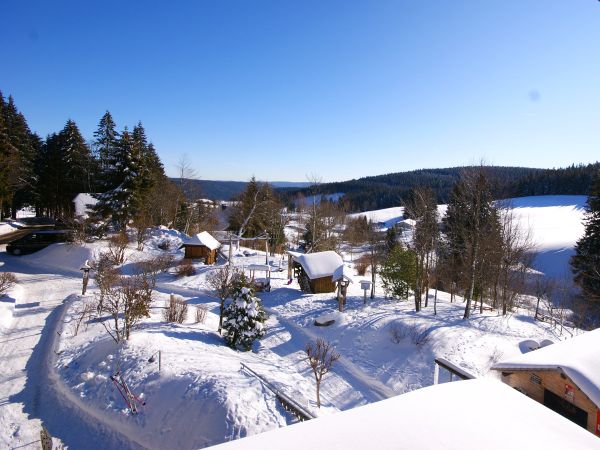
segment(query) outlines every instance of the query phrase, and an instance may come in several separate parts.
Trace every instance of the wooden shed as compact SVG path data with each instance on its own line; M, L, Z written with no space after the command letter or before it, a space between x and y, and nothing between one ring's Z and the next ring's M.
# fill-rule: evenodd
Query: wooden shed
M206 264L215 264L217 257L217 251L220 247L221 244L212 236L208 232L204 231L194 236L183 242L182 246L185 250L185 258L194 259L203 259Z
M598 436L600 436L600 328L569 339L501 361L492 367L493 370L499 371L504 382Z
M343 265L343 261L340 255L333 251L325 251L316 253L304 254L293 252L288 252L289 256L289 269L292 270L300 285L303 290L313 293L327 293L334 292L337 288L336 284L333 280L334 273Z

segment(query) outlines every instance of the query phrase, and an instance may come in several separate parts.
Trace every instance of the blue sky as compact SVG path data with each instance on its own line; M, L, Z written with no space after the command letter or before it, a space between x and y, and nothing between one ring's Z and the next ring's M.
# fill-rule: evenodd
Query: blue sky
M554 167L598 161L600 153L600 2L595 0L413 1L365 1L217 0L181 2L146 2L6 1L0 5L2 62L0 88L4 95L12 94L33 130L42 135L61 129L68 118L74 119L89 139L105 109L111 111L120 129L142 120L170 175L175 173L178 160L186 153L201 178L245 180L254 174L258 179L305 181L308 173L331 181L427 167L444 167L478 163L540 167Z

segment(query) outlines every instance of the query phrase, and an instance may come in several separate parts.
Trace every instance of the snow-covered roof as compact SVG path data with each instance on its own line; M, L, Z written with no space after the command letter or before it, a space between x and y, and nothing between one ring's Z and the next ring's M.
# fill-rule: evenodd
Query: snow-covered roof
M300 450L324 448L333 449L447 449L482 449L491 450L513 448L521 448L545 450L553 448L597 449L599 445L598 438L586 430L497 380L489 379L477 379L435 385L385 400L256 435L223 444L214 449L249 449L284 448L288 450Z
M202 231L204 232L199 233L183 242L183 245L198 246L207 246L210 250L214 250L218 249L221 245L211 234L206 231Z
M270 266L266 264L249 264L247 267L248 270L262 271L269 272L271 271L271 266Z
M75 212L75 216L87 218L93 207L97 204L98 200L90 193L79 193L73 200Z
M344 265L342 265L337 268L333 274L332 279L335 282L343 278L353 283L353 274L351 269Z
M491 367L498 370L516 370L537 369L541 370L560 369L598 406L600 406L600 328L560 342L512 358L508 358Z
M416 225L416 221L413 219L408 218L399 222L400 225L403 225L411 227L415 227Z
M339 267L343 265L343 261L340 255L333 251L326 251L307 254L297 254L292 256L294 260L300 264L310 279L314 279L332 276Z

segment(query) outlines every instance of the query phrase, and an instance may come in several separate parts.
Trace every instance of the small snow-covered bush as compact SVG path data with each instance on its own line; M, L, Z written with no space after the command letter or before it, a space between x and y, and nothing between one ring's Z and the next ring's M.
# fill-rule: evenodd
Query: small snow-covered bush
M171 243L171 241L167 239L163 239L157 244L157 248L161 250L166 251L170 250L172 246Z
M408 328L397 325L399 324L395 324L390 327L390 336L393 343L398 344L408 335Z
M14 274L10 272L2 272L4 273L0 273L0 297L4 296L9 289L16 283L16 278Z
M355 264L355 268L357 272L357 275L362 276L364 276L370 264L370 259L369 255L365 254L363 255L362 255L356 260Z
M154 273L156 274L161 273L166 273L173 264L174 260L174 256L170 254L160 254L147 260L138 263L139 269L142 271Z
M188 258L184 258L179 264L176 269L176 276L178 277L182 277L191 276L195 274L195 270L191 259Z
M108 247L108 251L106 252L106 256L111 259L114 265L120 265L124 263L125 259L125 251L129 242L129 239L126 233L123 231L119 233L112 236L108 239L109 244Z
M168 304L163 312L163 317L166 322L177 323L182 323L187 319L188 306L187 302L183 298L172 295L171 296Z
M224 332L224 338L227 345L235 349L250 350L254 341L264 336L266 315L259 298L253 296L252 290L247 287L242 287L233 291L231 303L227 306L224 312L224 322L222 328Z
M205 305L198 305L197 304L196 309L195 323L204 323L206 319L207 313L207 309Z
M418 346L426 344L429 340L430 334L430 330L426 327L421 326L415 323L394 323L389 330L391 339L395 344L399 344L404 338L410 337L410 339L413 344Z

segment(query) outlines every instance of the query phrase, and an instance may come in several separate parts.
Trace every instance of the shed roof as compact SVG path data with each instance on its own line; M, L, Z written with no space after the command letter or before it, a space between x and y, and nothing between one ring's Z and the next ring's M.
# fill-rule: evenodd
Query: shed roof
M343 265L343 261L340 255L333 251L323 251L325 252L320 252L305 254L294 254L290 253L294 261L298 262L303 268L310 279L314 279L332 276L339 267Z
M207 246L210 250L214 250L218 249L221 245L211 234L206 231L202 231L204 232L199 233L183 242L182 246Z
M259 434L222 444L214 449L250 449L283 448L290 450L301 450L321 448L340 449L358 449L373 448L387 450L403 448L416 450L441 449L452 450L475 449L498 450L510 448L526 448L530 450L557 448L598 449L598 438L581 427L497 380L485 379L476 379L440 384L420 389L388 399ZM470 422L468 427L464 427L465 417ZM491 430L509 430L509 432L492 432Z
M590 399L595 405L600 406L600 328L560 342L512 358L508 358L491 367L496 370L503 370L510 369L515 370L538 369L561 369Z
M346 266L342 264L342 265L338 267L335 271L332 276L332 280L335 282L341 279L345 279L352 283L354 283L352 270Z

